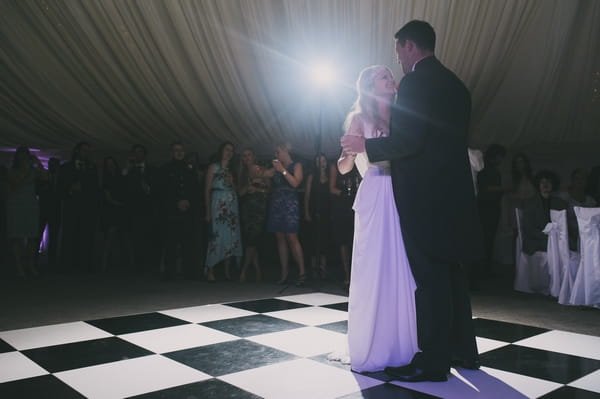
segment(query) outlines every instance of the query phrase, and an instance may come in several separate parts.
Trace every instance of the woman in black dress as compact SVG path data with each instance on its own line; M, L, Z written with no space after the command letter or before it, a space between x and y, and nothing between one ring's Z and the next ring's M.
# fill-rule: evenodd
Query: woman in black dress
M331 199L332 236L335 244L339 249L341 262L344 270L344 284L349 287L350 277L351 252L354 233L354 212L352 208L361 178L356 167L353 168L351 172L343 175L339 173L336 164L332 164L329 169L330 173L329 182L330 193L332 194Z
M254 268L256 281L261 281L261 272L259 264L257 246L260 238L265 229L265 224L267 209L267 197L270 184L270 179L264 176L265 168L256 163L256 157L254 151L250 149L247 149L242 152L240 167L238 175L238 189L240 200L240 212L242 236L242 241L245 246L243 266L240 275L240 281L245 281L248 267L252 264Z
M312 270L313 279L320 275L321 280L325 278L327 273L326 266L326 252L328 248L328 239L330 235L330 202L328 161L324 154L320 153L314 160L313 171L307 176L304 200L304 217L307 223L306 246L307 253L310 257ZM319 267L317 272L317 263Z

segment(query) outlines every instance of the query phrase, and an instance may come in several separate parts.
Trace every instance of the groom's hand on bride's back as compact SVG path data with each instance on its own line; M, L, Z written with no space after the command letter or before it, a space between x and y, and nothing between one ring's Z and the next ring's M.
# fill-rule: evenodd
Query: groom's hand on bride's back
M341 145L344 151L349 154L354 153L360 153L365 151L365 138L361 136L343 135L340 140Z

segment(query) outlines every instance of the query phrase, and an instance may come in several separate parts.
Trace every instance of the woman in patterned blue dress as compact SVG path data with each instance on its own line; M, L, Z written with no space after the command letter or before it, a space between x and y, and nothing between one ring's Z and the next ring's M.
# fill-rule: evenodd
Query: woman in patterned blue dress
M242 257L242 251L237 194L234 188L233 177L229 167L234 151L233 143L225 142L220 147L218 153L218 162L210 165L207 172L205 184L206 220L210 227L210 236L207 250L206 263L207 281L216 281L213 268L223 260L226 279L231 279L230 270L230 263L231 257Z
M289 152L291 147L288 143L275 146L275 158L273 162L273 168L265 172L265 176L272 176L272 186L273 190L270 198L267 225L267 231L275 233L281 267L281 278L277 284L287 284L289 271L288 262L289 258L288 245L299 268L296 285L302 285L306 279L302 247L298 237L300 213L297 187L302 183L303 175L303 169L301 164L292 160Z

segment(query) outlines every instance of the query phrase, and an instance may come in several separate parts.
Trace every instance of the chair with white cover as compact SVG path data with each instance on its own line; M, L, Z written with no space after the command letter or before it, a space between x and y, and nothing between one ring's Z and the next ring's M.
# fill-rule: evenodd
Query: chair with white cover
M550 286L550 295L559 298L559 303L564 304L569 304L571 291L576 275L580 260L579 253L570 251L569 246L569 240L567 222L567 210L550 210L550 217L551 221L543 231L548 235L548 245L547 254L551 281Z
M517 208L515 212L517 227L515 274L514 289L521 292L532 293L549 294L550 280L549 268L548 264L547 253L539 251L531 255L527 254L522 251L523 236L522 225L522 210Z
M568 260L563 257L566 251L568 257L568 235L566 221L566 210L550 210L550 216L551 222L547 224L543 232L548 235L547 256L550 278L550 295L557 298L559 295L565 269L568 264Z
M580 240L580 251L581 259L575 280L571 292L570 304L575 305L583 305L600 307L600 208L594 208L574 207L574 211L577 218Z

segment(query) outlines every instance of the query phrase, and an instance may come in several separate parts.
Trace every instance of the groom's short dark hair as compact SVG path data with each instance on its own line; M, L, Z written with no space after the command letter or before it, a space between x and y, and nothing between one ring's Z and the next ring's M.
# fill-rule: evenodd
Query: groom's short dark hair
M414 20L405 24L394 36L400 43L404 47L406 40L411 40L422 50L428 50L433 52L435 48L436 35L434 30L430 24L424 21Z

